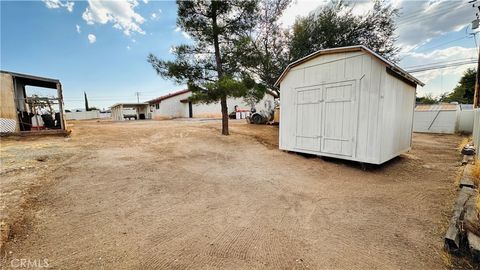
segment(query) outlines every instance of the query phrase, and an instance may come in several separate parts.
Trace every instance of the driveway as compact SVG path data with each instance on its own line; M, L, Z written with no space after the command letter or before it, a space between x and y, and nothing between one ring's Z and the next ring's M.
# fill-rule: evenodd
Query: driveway
M49 267L75 269L187 269L442 269L442 238L453 200L453 188L458 159L456 148L460 136L415 134L413 151L384 165L363 172L356 163L286 153L277 149L278 127L249 125L240 120L231 122L231 136L220 136L219 121L130 121L126 122L90 121L71 122L73 132L70 139L50 137L17 141L12 139L2 141L2 161L9 166L9 159L18 160L10 166L19 166L23 163L35 163L39 170L33 175L24 170L2 171L3 195L20 189L24 194L8 202L21 202L18 212L8 215L15 218L11 240L7 247L7 256L2 262L6 268L11 267L12 259L48 260ZM33 149L43 149L46 160L36 161ZM34 179L33 184L21 184L28 179Z

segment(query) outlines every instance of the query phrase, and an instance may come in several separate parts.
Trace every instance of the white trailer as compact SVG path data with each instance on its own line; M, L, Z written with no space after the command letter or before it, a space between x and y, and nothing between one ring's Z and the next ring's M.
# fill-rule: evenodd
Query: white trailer
M416 86L424 84L389 61L363 46L354 46L321 50L289 64L275 84L280 87L281 98L279 147L283 150L306 153L356 161L364 163L381 164L411 149L413 115L415 103Z

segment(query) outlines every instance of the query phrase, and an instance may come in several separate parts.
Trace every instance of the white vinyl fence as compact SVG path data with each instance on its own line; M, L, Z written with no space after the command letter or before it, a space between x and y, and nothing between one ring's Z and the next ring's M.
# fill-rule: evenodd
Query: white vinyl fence
M458 114L458 124L457 131L469 134L474 132L473 131L474 119L475 111L471 110L460 110Z
M480 108L476 108L478 109L475 109L474 121L473 136L474 144L476 148L477 155L477 159L478 157L480 160Z
M91 111L72 112L66 112L65 114L65 118L68 120L78 120L95 119L100 118L100 112L97 110L93 110Z

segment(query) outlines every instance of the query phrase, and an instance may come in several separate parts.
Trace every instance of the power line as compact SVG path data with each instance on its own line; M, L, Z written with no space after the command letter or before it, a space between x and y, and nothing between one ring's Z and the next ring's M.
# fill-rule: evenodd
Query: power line
M465 65L474 64L478 61L475 60L473 61L463 62L447 64L443 65L434 66L421 68L408 70L406 71L410 73L415 73L432 70L448 68L460 66Z
M463 37L452 40L447 41L443 43L434 45L432 46L423 47L423 45L417 46L414 47L405 52L402 52L402 54L406 54L404 56L399 59L402 60L410 55L407 54L415 50L424 51L422 50L431 49L429 50L440 47L444 45L452 43L457 41L462 40L466 38L470 38L470 36L465 36Z
M468 58L464 58L460 59L450 60L435 62L424 64L409 66L405 67L405 69L420 68L420 67L431 66L447 64L452 64L455 62L476 61L474 60L477 60L472 57Z
M452 11L452 6L445 6L440 9L436 10L431 13L423 15L419 13L419 14L416 15L404 20L400 20L397 22L397 26L404 25L406 25L418 22L425 20L430 19L433 17L441 16L448 13ZM460 9L462 5L455 5L453 5L458 7L453 9L453 10ZM463 3L465 4L463 5L467 4L469 3ZM424 11L420 12L423 13L423 12Z
M418 10L420 11L409 13L408 15L400 17L398 23L401 23L406 22L409 20L416 19L418 15L421 15L425 13L425 10ZM433 12L432 14L442 12L446 10L450 10L453 7L458 6L458 3L454 2L452 3L448 3L444 5L443 5L434 11ZM469 4L466 2L462 3L465 4ZM425 14L428 16L431 14Z
M417 49L423 50L436 48L448 44L461 40L468 38L470 38L470 36L466 36L459 38L444 42L444 43L439 44L432 46L423 47L421 46L422 47L417 47Z

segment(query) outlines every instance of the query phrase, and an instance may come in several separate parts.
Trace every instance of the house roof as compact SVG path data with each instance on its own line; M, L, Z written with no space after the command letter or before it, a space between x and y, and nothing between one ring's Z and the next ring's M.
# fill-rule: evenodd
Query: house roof
M183 89L185 90L182 90L167 94L148 101L147 102L151 104L153 103L157 103L163 100L176 96L190 92L192 90L187 89Z
M290 70L292 68L308 61L317 57L321 55L339 53L346 52L363 51L370 54L374 56L380 60L384 63L397 74L402 77L411 82L419 85L424 86L424 83L417 79L401 68L368 48L362 45L355 45L357 46L340 47L320 50L313 53L295 61L289 64L274 84L278 87L281 82L286 75Z

